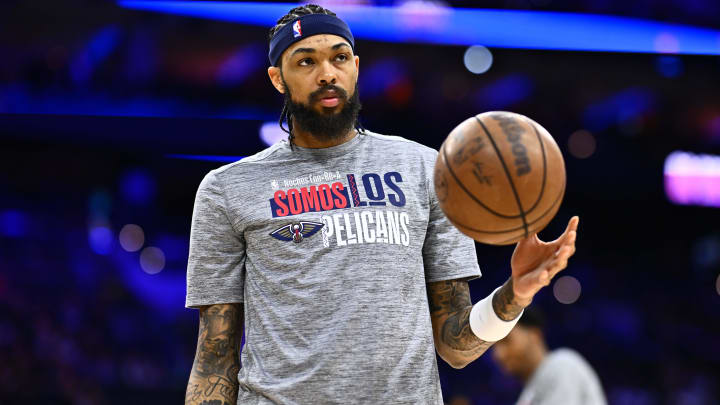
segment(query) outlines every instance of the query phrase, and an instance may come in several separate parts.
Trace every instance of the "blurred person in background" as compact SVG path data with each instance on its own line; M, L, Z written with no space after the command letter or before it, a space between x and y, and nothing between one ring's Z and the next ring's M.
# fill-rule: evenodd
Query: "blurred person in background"
M572 218L561 238L546 244L534 234L518 243L511 259L512 276L486 298L472 305L467 281L480 276L473 240L461 234L445 217L432 187L432 172L438 151L399 137L380 135L360 128L357 118L360 107L357 88L359 57L354 54L354 40L347 25L328 10L313 4L293 8L271 31L268 74L274 87L286 98L280 121L287 117L290 137L257 154L209 172L198 189L193 215L188 265L186 306L200 309L198 346L186 393L186 404L254 404L382 403L439 405L443 403L435 351L451 366L462 369L507 334L535 294L566 266L574 252L578 217ZM238 360L240 341L244 330L246 343Z
M545 317L539 309L530 306L524 312L515 328L503 339L494 344L493 357L505 372L523 381L525 385L516 405L606 405L606 400L599 378L588 362L577 352L568 348L560 348L549 352L544 335Z

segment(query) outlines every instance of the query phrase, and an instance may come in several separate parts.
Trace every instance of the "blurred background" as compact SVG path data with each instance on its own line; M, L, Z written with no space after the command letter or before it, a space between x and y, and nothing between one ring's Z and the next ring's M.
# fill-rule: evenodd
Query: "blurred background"
M77 404L172 403L182 402L197 342L198 312L184 308L185 272L194 195L203 176L211 169L257 152L285 136L276 127L282 101L266 75L268 28L294 4L219 2L151 2L4 0L0 6L0 403ZM319 2L347 19L356 36L360 68L361 119L367 129L398 135L438 148L452 128L471 115L490 110L510 110L532 117L554 135L566 159L568 182L564 205L540 238L555 239L572 215L581 216L578 250L568 269L533 302L547 313L549 347L570 347L580 351L597 370L611 404L720 404L720 50L720 3L712 0L511 0L467 1L369 0ZM504 374L487 355L460 371L438 361L445 402L456 404L513 404L522 383ZM484 277L470 283L474 302L488 294L508 276L512 247L476 246Z

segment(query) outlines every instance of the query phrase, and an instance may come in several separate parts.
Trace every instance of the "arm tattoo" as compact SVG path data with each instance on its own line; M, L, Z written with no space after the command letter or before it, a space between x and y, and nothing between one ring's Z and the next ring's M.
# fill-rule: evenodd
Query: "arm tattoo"
M495 312L499 318L505 321L510 321L515 319L522 311L524 307L522 305L518 304L515 298L513 290L513 282L511 277L498 291L492 298L492 305Z
M428 296L432 319L441 322L438 326L440 330L435 332L442 344L451 349L453 359L442 357L451 364L466 364L483 354L494 343L481 340L472 332L469 322L469 315L472 307L467 280L449 280L440 282L428 283Z
M241 304L210 305L200 311L200 326L197 350L186 393L185 405L223 405L236 403L238 390L237 373L239 369L239 360L238 353L243 324L243 313Z

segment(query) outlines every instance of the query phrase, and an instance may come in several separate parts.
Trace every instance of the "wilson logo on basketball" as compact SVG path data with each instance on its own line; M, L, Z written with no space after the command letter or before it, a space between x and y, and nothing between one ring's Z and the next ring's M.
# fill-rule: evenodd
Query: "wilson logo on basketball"
M527 174L531 171L530 163L525 145L521 142L521 138L524 132L524 129L518 125L516 121L510 116L502 115L498 115L493 117L499 124L511 145L512 145L511 151L515 157L516 175L521 176Z

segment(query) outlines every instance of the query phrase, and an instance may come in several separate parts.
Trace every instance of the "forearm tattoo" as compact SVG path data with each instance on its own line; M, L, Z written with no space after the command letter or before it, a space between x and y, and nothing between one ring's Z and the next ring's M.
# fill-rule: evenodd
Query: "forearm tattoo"
M461 357L461 363L468 363L483 354L493 343L480 339L472 332L469 322L469 315L472 307L467 280L450 280L440 282L428 283L428 294L431 316L435 319L445 318L441 324L439 336L442 343L454 351L454 356Z
M514 295L512 278L509 278L507 282L501 287L493 297L492 300L493 309L500 319L507 321L514 320L522 311L524 307L517 302Z
M238 390L237 374L240 366L238 354L243 323L243 313L241 304L212 305L200 311L200 326L197 350L186 393L185 405L230 405L236 403Z

